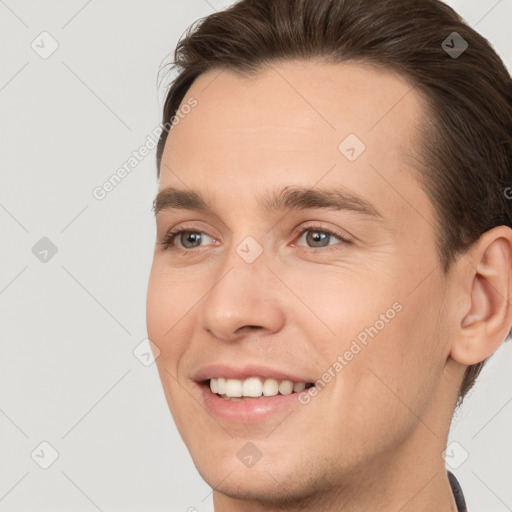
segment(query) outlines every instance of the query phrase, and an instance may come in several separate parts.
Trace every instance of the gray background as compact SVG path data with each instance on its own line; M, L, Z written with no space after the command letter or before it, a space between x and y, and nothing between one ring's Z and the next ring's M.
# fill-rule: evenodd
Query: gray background
M0 220L2 243L0 273L1 342L0 349L0 511L182 511L212 511L211 490L198 475L168 411L154 364L147 366L132 352L146 338L145 299L155 234L151 203L157 189L154 150L103 200L93 198L93 188L101 185L140 147L159 122L163 93L156 83L158 68L190 23L232 3L212 0L162 1L79 0L57 1L0 0L0 153L1 157ZM483 370L478 386L455 419L450 437L452 458L471 512L503 512L512 510L512 436L512 343L505 343ZM512 54L512 0L462 0L447 2L492 42L511 70ZM60 46L45 60L31 46L33 40L40 52L51 50L52 38L38 35L46 30ZM46 236L58 250L53 256L47 241L36 243ZM54 449L59 456L46 470L39 466L51 463Z

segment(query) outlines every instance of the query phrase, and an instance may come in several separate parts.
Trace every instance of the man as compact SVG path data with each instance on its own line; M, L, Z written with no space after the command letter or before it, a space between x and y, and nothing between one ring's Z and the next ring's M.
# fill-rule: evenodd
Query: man
M215 512L272 510L444 512L466 510L462 491L443 461L451 419L485 362L507 338L512 324L511 291L511 207L504 190L512 180L512 85L510 75L488 42L461 21L454 11L437 0L243 0L207 18L179 43L175 61L180 71L168 93L163 116L164 127L158 148L159 190L155 203L157 239L147 296L148 335L159 351L157 365L170 410L201 477L212 487Z

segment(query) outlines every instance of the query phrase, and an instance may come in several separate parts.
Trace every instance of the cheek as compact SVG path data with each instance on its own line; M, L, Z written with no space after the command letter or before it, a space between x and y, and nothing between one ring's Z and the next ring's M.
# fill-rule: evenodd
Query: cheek
M422 410L434 393L444 366L446 349L440 331L439 322L442 311L441 285L434 274L412 293L407 279L403 279L403 272L397 272L394 277L381 271L380 275L363 279L348 275L335 278L316 279L315 287L295 286L298 296L308 297L307 304L319 319L310 314L295 317L300 324L299 330L306 333L305 339L314 344L312 348L322 364L319 371L335 373L333 393L354 396L364 393L367 398L378 404L381 396L387 401L386 396L399 407L404 407L394 394Z
M182 386L178 381L178 366L182 355L187 349L186 337L183 332L184 322L179 322L190 306L186 306L183 294L179 292L181 287L174 283L166 272L159 272L154 263L147 288L146 311L146 318L148 338L159 348L160 353L155 362L169 409L178 430L183 437L186 430L184 426L188 424L186 401L182 391Z
M299 330L304 333L304 339L312 343L314 349L322 358L325 364L332 362L341 354L352 348L353 352L358 352L352 343L356 341L364 348L374 338L379 338L400 315L399 293L395 286L392 286L384 271L377 276L371 275L362 276L338 268L335 272L316 274L313 282L307 279L296 280L290 275L289 282L294 282L294 291L298 297L304 297L304 303L310 311L305 311L304 304L298 301L291 301L291 305L296 304L288 313L299 326Z
M201 293L197 281L192 280L178 279L159 262L155 260L151 271L147 289L146 308L146 318L149 338L160 346L158 340L162 343L176 337L176 332L183 326L179 325L191 311Z
M432 282L399 299L402 308L368 344L361 371L372 385L375 401L379 394L389 407L398 411L402 410L402 415L408 413L405 403L417 416L422 416L435 394L442 374L446 358L445 353L445 344L440 327L440 305L442 298L439 294L439 289L434 277Z
M159 349L160 353L156 361L164 387L173 390L173 380L171 375L176 379L177 371L177 366L181 356L187 347L187 337L183 331L186 325L187 312L195 301L189 300L188 295L181 290L188 291L171 280L170 276L153 268L150 277L147 291L146 306L146 320L148 337Z

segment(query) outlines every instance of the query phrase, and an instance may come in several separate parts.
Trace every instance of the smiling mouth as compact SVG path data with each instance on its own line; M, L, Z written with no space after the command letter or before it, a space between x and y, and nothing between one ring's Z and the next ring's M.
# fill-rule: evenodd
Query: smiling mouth
M238 379L220 378L212 378L202 382L208 387L212 393L226 400L232 400L234 401L255 399L263 397L269 397L299 393L304 390L314 386L314 383L308 382L293 382L289 380L279 380L271 378L252 377L242 380Z

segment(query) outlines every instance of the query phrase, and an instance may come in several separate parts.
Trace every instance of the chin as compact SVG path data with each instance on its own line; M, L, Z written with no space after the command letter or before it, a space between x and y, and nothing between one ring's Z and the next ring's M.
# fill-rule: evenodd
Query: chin
M332 461L323 460L323 465L315 472L313 461L305 461L299 453L295 458L290 457L291 449L283 447L279 452L271 455L267 451L250 467L245 466L231 446L238 447L248 442L238 439L229 439L223 446L219 445L215 452L210 448L207 453L201 446L196 454L192 449L191 454L196 468L203 479L211 488L215 490L218 497L227 496L234 499L255 501L263 503L283 503L291 504L314 499L315 495L324 493L335 482L330 482L326 475L335 475L329 471ZM263 452L265 449L265 440L259 440ZM304 447L300 446L301 453Z
M204 473L200 471L201 476L210 487L215 490L217 494L224 495L234 499L256 501L263 503L275 503L292 501L305 499L308 495L304 491L303 485L295 479L292 486L289 478L285 478L276 471L276 476L262 468L258 470L255 468L241 470L238 468L231 472L227 471L222 478L222 473L215 469Z

